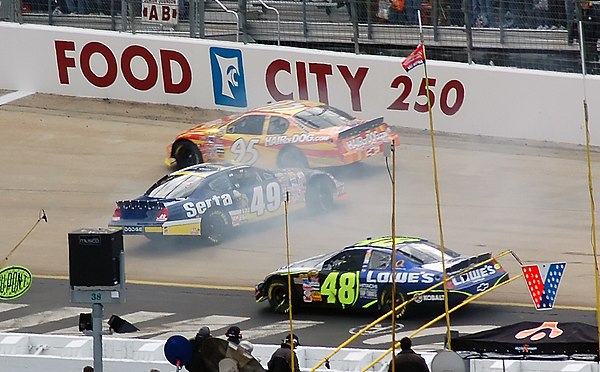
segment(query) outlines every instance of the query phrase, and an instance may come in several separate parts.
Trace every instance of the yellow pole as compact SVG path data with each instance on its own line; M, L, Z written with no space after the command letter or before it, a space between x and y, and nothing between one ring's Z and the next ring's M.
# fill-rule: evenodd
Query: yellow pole
M290 342L291 356L292 354L291 363L291 372L295 372L295 365L294 350L295 346L293 340L293 329L292 288L292 281L290 267L291 262L290 255L289 233L288 218L289 192L286 192L284 207L285 215L285 233L286 245L287 267L287 275L288 297L288 311L290 331L289 336Z
M395 214L396 206L396 186L395 182L396 178L396 166L395 162L396 158L395 151L395 141L392 141L391 147L392 161L392 218L391 222L392 234L392 292L392 343L392 350L391 371L395 372L395 348L396 340L395 342L396 319L396 302L395 302L397 286L396 279L396 228L395 222L396 218Z
M593 190L593 180L591 164L591 159L589 125L589 120L585 79L586 75L585 56L583 45L583 25L582 21L579 21L579 28L580 51L582 70L583 96L584 121L585 127L586 152L587 158L588 187L590 198L591 226L591 235L594 260L595 292L596 296L596 313L598 334L599 352L600 350L600 293L599 272L597 250L596 228L595 213L595 206Z
M443 278L444 304L446 319L446 329L447 347L450 351L451 349L450 316L449 317L448 294L447 289L445 255L445 247L442 223L442 216L441 214L439 184L434 134L434 129L431 105L429 85L427 69L427 64L425 61L424 68L428 111L430 135L432 151L432 157L434 172L434 181L436 200L436 206L438 221L442 263ZM425 46L423 45L424 60L427 61L426 56Z

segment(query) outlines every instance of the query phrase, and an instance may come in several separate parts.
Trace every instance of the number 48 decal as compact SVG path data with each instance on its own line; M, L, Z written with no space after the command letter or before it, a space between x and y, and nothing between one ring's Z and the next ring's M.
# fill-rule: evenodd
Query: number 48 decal
M333 303L338 302L345 306L353 305L357 301L359 292L358 288L359 278L359 272L345 272L340 274L340 272L330 272L321 285L321 296L327 296L327 303Z

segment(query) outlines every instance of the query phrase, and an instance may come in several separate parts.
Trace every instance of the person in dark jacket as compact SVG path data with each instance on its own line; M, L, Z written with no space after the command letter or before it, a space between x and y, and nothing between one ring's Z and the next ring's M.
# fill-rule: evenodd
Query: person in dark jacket
M429 368L423 357L416 353L412 349L412 343L411 338L405 337L400 340L401 351L395 356L395 361L394 366L391 361L388 368L388 372L430 372Z
M186 369L190 372L204 372L206 369L204 361L201 354L202 346L205 340L212 336L209 327L204 326L200 328L195 337L194 337L189 340L192 346L192 356L189 362L185 365Z
M267 365L269 372L292 372L292 344L294 349L299 345L299 338L295 335L287 335L284 341L283 339L280 347L272 355ZM295 351L293 354L294 372L300 372L299 363Z

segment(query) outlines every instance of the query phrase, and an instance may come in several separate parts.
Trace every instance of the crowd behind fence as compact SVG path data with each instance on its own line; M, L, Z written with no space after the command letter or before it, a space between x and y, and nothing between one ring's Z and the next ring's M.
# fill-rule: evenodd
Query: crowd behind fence
M433 59L566 72L582 73L578 25L583 25L582 30L587 74L600 74L597 42L600 37L600 2L571 0L263 0L179 0L176 25L150 21L142 16L142 0L0 0L0 19L23 23L39 23L142 33L158 33L168 35L284 45L368 54L406 56L423 39L428 49L428 57ZM421 37L418 14L424 31Z

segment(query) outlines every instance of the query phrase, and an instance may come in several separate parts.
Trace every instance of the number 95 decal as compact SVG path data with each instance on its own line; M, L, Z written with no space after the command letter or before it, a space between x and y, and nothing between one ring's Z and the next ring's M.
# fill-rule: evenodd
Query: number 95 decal
M417 99L414 103L413 107L415 111L423 113L428 111L427 98L427 91L429 86L429 95L432 110L438 104L442 112L446 115L451 116L457 113L463 104L465 96L465 87L459 80L451 80L444 84L439 93L439 101L435 91L431 89L436 87L437 79L433 78L428 78L428 85L425 78L422 78L417 94ZM399 75L391 82L391 87L395 89L400 89L399 97L387 108L390 110L397 110L406 111L410 109L410 103L406 101L413 89L413 83L411 78L406 75Z

